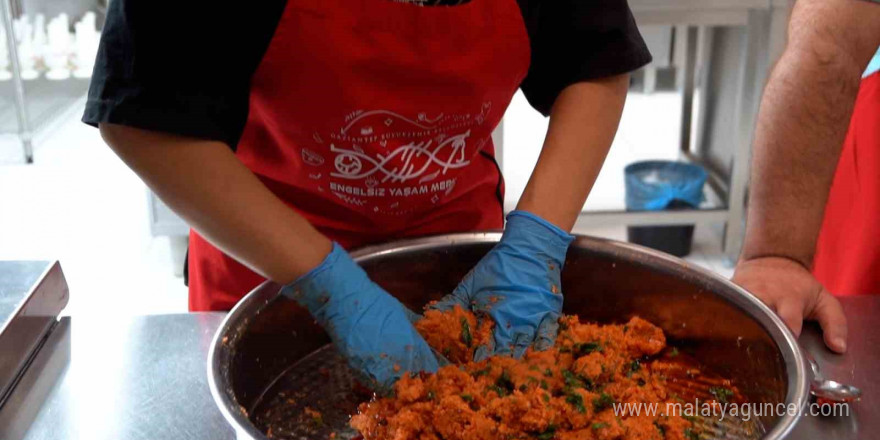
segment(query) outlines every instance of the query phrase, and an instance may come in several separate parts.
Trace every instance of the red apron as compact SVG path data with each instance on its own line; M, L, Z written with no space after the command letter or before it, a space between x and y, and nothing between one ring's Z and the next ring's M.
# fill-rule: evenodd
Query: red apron
M289 0L270 45L251 82L250 113L236 154L274 193L332 239L349 248L402 237L503 227L503 188L491 136L529 68L529 38L516 0L478 0L455 7L425 7L389 0ZM225 255L193 231L190 236L190 310L227 310L264 279Z
M863 80L849 130L835 176L826 210L823 227L818 241L814 272L817 278L828 290L837 295L880 294L880 71Z

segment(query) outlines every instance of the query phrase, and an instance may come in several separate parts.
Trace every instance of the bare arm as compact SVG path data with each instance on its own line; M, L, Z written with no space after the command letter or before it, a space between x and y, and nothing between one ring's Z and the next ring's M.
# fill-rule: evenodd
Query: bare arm
M226 144L218 142L197 140L110 124L100 124L100 131L105 140L128 166L132 168L161 199L213 244L263 276L280 283L289 283L319 264L331 250L331 242L268 190L235 156Z
M774 71L766 88L759 115L754 148L748 231L743 257L747 259L763 256L783 256L810 267L831 183L848 126L863 71L880 44L880 6L860 0L799 0L793 13L788 47Z
M863 71L880 44L880 5L860 0L798 0L792 15L787 48L771 75L761 104L755 138L746 240L735 280L750 289L776 310L791 328L799 334L803 318L818 320L823 327L828 345L838 351L845 351L846 322L839 304L809 273L829 191L848 126Z
M520 200L517 209L529 211L568 231L573 227L600 170L617 131L627 92L629 75L620 75L599 80L574 84L565 89L558 97L551 112L550 124L543 148L535 168Z
M279 283L288 283L319 264L330 251L330 241L271 193L235 156L225 144L186 138L111 124L101 124L103 138L159 197L212 243L255 271ZM626 92L627 76L592 83L582 83L570 87L561 94L554 109L544 150L521 203L521 208L532 211L567 229L571 228L596 177L615 133Z

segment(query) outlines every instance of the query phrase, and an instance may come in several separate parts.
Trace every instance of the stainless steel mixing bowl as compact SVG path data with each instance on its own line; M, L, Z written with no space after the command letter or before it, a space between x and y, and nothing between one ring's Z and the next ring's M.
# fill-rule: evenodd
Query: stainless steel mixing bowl
M579 236L570 248L563 274L564 313L580 315L581 319L606 323L619 323L637 315L661 326L673 344L684 347L709 369L731 379L751 402L783 403L804 407L808 398L808 375L805 362L795 338L772 312L753 296L720 276L668 255L630 244ZM209 381L214 399L227 420L235 429L239 439L265 439L264 434L250 421L248 413L274 381L292 365L328 343L328 338L305 311L288 299L276 297L279 287L266 282L250 293L229 313L214 339L208 362ZM459 281L500 238L499 233L470 233L429 237L364 248L352 254L374 280L415 311L452 290ZM765 439L782 439L791 431L799 416L786 414L781 416L761 416L760 421L766 431Z

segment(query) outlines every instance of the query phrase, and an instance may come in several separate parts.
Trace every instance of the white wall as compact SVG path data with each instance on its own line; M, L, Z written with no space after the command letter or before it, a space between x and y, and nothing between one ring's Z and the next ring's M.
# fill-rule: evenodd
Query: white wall
M676 93L657 93L649 95L631 92L627 101L618 133L602 171L585 206L587 210L624 210L624 187L623 168L629 163L640 160L653 159L676 160L679 154L678 148L681 105L681 96ZM540 152L549 121L531 108L520 91L515 97L505 116L503 139L502 166L506 181L505 209L513 210L522 193Z

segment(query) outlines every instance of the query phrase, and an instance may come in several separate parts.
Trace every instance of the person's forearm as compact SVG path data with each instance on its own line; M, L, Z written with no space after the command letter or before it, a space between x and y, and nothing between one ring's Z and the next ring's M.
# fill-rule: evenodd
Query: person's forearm
M568 87L558 96L551 113L550 124L543 148L535 168L516 209L532 212L567 231L571 230L582 210L587 197L597 177L617 131L625 100L629 81L629 75L622 75L600 80L578 83Z
M810 268L819 230L823 219L824 209L848 124L846 120L851 113L860 78L851 71L842 78L838 69L828 69L811 55L786 53L773 73L764 95L755 138L747 237L742 256L746 259L762 256L780 256L790 258Z
M289 283L319 264L331 250L331 242L268 190L257 177L240 162L226 145L218 142L196 140L109 124L101 124L101 133L106 141L128 166L132 168L157 195L196 230L218 248L267 278L280 283Z
M860 83L861 74L878 43L871 43L870 31L858 29L873 20L860 14L880 12L880 7L864 2L849 0L807 0L799 2L793 13L788 47L773 72L764 93L755 134L747 233L742 256L744 260L769 256L788 258L810 268L830 188Z

